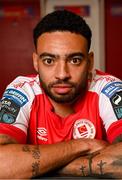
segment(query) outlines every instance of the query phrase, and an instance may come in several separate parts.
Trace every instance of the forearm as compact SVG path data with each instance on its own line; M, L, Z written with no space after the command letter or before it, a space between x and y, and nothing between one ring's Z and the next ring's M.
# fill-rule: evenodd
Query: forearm
M83 156L78 158L74 160L66 166L60 171L60 174L64 175L83 176L87 176L103 178L121 178L122 176L122 143L116 143L118 144L111 145L100 151L87 156Z
M78 145L78 143L74 143L78 141L73 141L59 143L51 145L29 145L11 144L1 145L0 148L0 161L1 159L0 166L0 178L29 178L38 176L55 169L63 166L70 162L77 157L78 157L83 153L85 153L88 149L88 145L87 147L86 143L82 142L79 141L81 145L83 145L81 149L81 147L77 148L74 147Z

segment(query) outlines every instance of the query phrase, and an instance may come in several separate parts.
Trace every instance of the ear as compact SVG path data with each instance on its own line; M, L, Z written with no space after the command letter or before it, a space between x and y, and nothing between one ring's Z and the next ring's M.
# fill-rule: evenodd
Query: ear
M33 64L34 68L36 71L37 73L38 71L38 57L36 53L34 51L33 54Z
M88 55L89 66L88 71L91 72L92 72L94 65L94 53L92 52L91 51Z

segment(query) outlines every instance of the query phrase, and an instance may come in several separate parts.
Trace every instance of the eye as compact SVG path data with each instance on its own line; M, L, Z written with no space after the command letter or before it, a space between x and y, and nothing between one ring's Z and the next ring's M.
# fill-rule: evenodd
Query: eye
M44 64L48 65L52 65L54 62L55 61L51 58L45 58L42 60Z
M78 65L81 63L82 59L83 58L77 57L73 57L70 61L71 64Z

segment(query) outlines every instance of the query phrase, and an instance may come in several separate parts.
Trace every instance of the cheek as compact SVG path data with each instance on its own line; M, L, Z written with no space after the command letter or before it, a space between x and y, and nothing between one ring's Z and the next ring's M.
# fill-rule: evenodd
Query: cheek
M80 82L85 79L86 79L88 72L88 70L86 66L82 67L74 70L73 74L72 72L72 79L74 79L74 81L79 82Z
M43 68L39 68L39 75L41 80L46 84L50 83L50 82L52 79L52 73L47 69Z

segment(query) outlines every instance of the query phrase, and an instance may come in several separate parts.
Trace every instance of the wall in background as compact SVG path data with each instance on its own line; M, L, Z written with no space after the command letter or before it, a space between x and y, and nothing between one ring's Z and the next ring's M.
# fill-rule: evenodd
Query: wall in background
M40 1L38 0L14 0L8 1L10 0L0 0L0 65L0 98L7 84L9 84L16 76L21 75L25 75L33 73L35 73L32 63L32 53L34 49L32 35L33 28L40 18Z
M106 52L106 71L122 79L122 0L106 0L105 3L105 26L106 32L105 30Z

